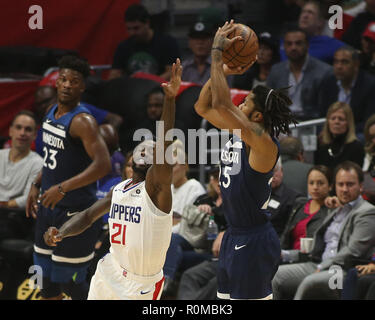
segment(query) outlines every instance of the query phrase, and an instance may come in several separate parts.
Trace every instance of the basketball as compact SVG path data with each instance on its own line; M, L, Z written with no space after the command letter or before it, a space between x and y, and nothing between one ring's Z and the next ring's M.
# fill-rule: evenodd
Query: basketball
M247 67L255 58L258 52L259 45L258 42L258 38L255 32L249 27L245 25L236 23L238 24L234 24L236 28L228 37L230 39L236 36L242 36L243 41L237 41L233 43L230 47L223 51L222 57L223 61L227 66L231 68L240 67Z

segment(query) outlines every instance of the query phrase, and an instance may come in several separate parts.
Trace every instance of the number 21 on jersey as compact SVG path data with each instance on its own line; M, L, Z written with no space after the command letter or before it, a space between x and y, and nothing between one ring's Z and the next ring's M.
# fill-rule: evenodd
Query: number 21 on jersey
M125 245L125 244L126 224L114 223L112 225L111 237L110 237L112 245L113 244L118 244Z

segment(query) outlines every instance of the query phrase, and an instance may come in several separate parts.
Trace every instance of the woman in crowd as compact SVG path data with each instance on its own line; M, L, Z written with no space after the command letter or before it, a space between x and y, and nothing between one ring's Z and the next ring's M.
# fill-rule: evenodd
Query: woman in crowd
M313 238L314 233L321 224L326 215L328 210L324 203L325 198L328 196L331 189L332 181L332 175L331 171L328 167L321 165L315 165L308 171L307 180L308 193L310 197L310 201L305 198L298 198L290 216L280 240L282 249L282 258L283 262L296 262L299 258L299 252L301 248L301 243L299 239L307 237Z
M329 108L327 112L326 119L322 132L320 136L318 148L315 154L315 164L324 165L328 167L333 168L343 161L348 160L355 162L362 167L364 156L364 148L362 144L358 139L355 133L355 127L353 115L351 108L348 104L341 102L334 102Z

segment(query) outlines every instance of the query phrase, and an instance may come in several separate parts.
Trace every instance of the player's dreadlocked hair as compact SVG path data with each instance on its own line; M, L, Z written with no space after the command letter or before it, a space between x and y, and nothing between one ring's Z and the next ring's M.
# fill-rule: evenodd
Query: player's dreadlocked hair
M252 91L254 95L253 99L256 110L260 111L263 115L264 123L264 129L272 136L277 136L281 133L288 134L290 133L289 124L296 124L297 122L289 107L293 103L286 92L288 88L274 89L261 85L257 85Z
M72 55L66 55L68 56L64 56L58 61L58 65L59 69L69 69L74 70L82 74L83 78L86 78L90 73L90 67L88 63L85 59Z

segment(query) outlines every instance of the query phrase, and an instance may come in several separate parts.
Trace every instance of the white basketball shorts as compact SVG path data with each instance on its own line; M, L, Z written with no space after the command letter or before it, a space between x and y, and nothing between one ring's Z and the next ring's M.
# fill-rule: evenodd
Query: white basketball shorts
M161 270L158 274L151 276L140 276L129 273L118 264L114 259L110 252L106 256L99 260L96 271L91 280L89 292L88 296L88 300L159 300L163 289L164 281L163 271Z

